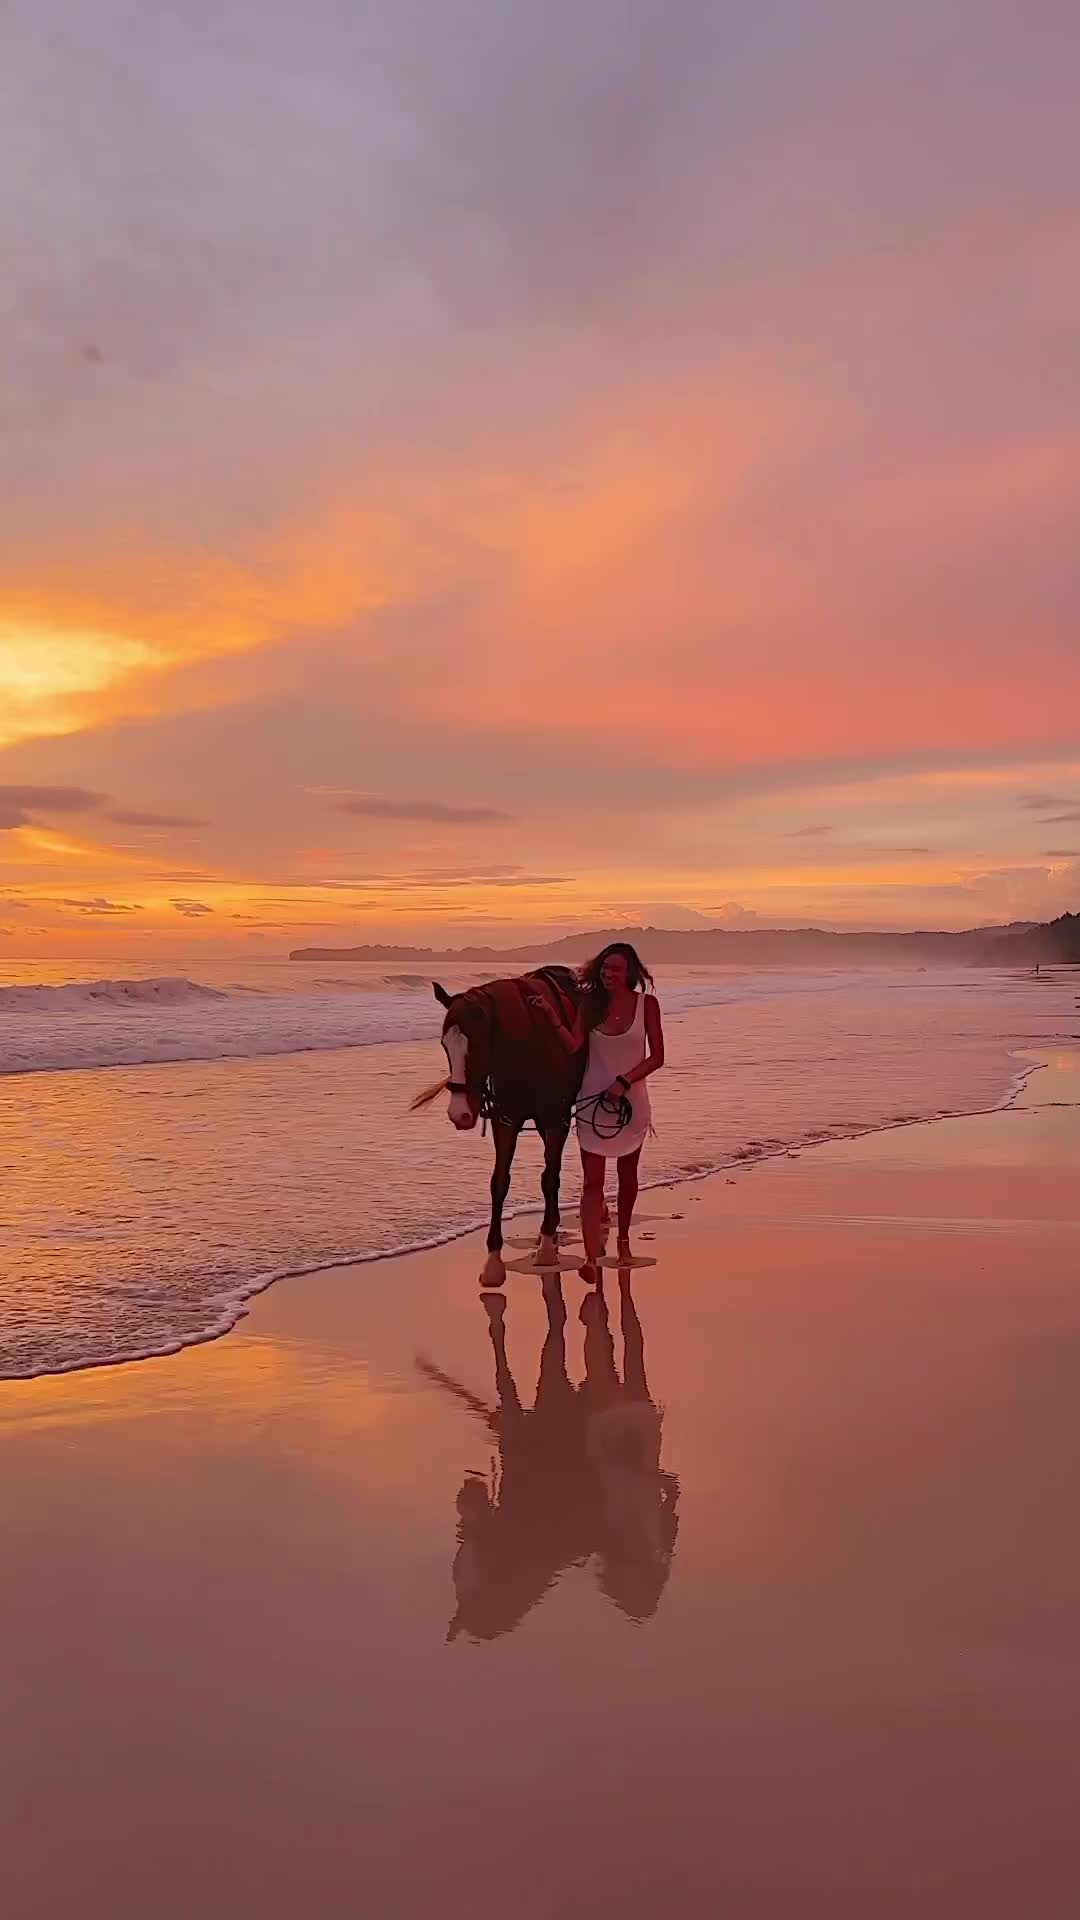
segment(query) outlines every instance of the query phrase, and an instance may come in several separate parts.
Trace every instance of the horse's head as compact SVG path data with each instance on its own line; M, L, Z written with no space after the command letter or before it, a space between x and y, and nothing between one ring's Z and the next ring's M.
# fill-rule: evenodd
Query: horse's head
M480 1114L482 1095L490 1072L492 1048L492 1018L487 996L475 988L452 996L437 982L432 984L435 997L446 1010L441 1041L449 1064L449 1090L448 1117L456 1129L464 1131L474 1129Z

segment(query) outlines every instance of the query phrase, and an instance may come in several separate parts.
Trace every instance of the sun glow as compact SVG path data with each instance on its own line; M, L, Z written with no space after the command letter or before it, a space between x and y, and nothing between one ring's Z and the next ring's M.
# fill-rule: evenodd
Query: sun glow
M149 663L151 651L141 642L96 631L58 631L47 627L4 624L0 628L0 745L8 745L21 738L65 732L77 724L82 698L102 691Z

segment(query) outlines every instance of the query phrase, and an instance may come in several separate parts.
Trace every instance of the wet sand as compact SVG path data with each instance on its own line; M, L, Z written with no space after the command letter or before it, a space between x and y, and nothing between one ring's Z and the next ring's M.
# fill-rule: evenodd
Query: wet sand
M1013 1111L886 1132L642 1197L657 1263L591 1302L572 1271L556 1287L511 1274L503 1325L477 1298L478 1242L276 1286L228 1338L158 1361L1 1386L4 1723L0 1804L5 1909L15 1920L339 1916L720 1916L741 1920L1065 1920L1079 1909L1075 1735L1080 1710L1080 1557L1075 1520L1080 1428L1080 1049L1052 1056Z

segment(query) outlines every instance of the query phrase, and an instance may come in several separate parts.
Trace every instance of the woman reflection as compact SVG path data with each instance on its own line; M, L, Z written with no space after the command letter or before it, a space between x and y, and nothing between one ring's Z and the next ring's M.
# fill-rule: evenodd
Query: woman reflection
M650 1396L645 1373L643 1332L631 1291L629 1269L619 1272L621 1328L624 1352L622 1385L618 1381L606 1302L601 1290L585 1295L580 1311L585 1325L586 1379L581 1390L586 1399L585 1452L601 1493L602 1509L599 1542L599 1578L602 1589L623 1612L642 1621L654 1615L668 1577L677 1529L678 1480L660 1468L662 1415Z
M596 1561L600 1588L628 1616L643 1621L655 1612L669 1574L677 1527L678 1479L659 1468L662 1418L649 1393L645 1375L643 1337L626 1270L619 1275L624 1366L620 1383L602 1289L587 1295L581 1309L585 1328L585 1379L576 1390L568 1378L565 1349L566 1312L558 1276L547 1276L543 1290L548 1318L533 1409L523 1408L507 1357L504 1298L490 1295L484 1298L494 1356L497 1401L494 1408L427 1362L419 1362L427 1377L477 1414L498 1446L498 1464L491 1477L469 1472L458 1495L459 1541L453 1572L457 1607L447 1638L463 1633L484 1641L513 1630L569 1566Z

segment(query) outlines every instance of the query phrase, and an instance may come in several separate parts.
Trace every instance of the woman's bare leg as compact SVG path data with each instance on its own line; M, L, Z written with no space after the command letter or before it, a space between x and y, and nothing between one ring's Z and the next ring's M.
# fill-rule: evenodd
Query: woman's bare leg
M619 1249L628 1246L631 1223L638 1193L638 1165L641 1151L640 1146L636 1151L619 1157L617 1162L618 1178L617 1236Z
M587 1263L595 1263L601 1253L603 1240L604 1188L606 1161L604 1156L582 1150L583 1184L581 1207L582 1230Z

